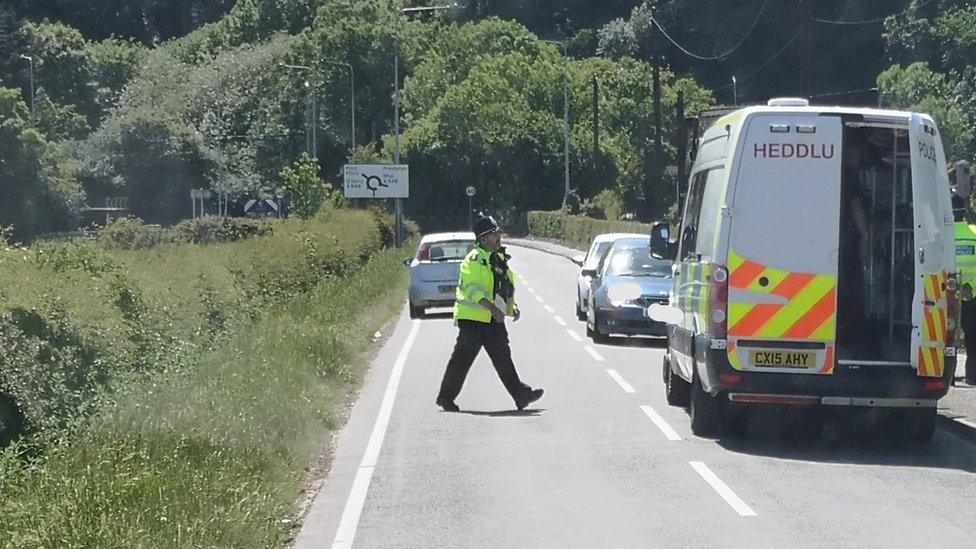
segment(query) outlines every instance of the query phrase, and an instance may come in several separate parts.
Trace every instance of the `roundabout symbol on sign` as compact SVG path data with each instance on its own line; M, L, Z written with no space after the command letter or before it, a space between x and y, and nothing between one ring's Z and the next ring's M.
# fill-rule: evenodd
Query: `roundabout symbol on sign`
M362 174L366 180L365 184L368 190L372 191L374 198L377 191L381 187L389 187L379 176L373 175Z

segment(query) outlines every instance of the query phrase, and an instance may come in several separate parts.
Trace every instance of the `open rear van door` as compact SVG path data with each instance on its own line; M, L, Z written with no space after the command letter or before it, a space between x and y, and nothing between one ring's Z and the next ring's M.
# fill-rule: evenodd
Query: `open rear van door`
M949 190L944 157L935 126L930 118L913 113L910 121L909 130L914 219L915 263L915 282L912 309L912 337L911 360L920 377L942 377L945 366L945 343L948 326L948 298L945 285L951 260L945 254L954 254L954 247L946 248L947 236L952 230L951 211L944 206Z

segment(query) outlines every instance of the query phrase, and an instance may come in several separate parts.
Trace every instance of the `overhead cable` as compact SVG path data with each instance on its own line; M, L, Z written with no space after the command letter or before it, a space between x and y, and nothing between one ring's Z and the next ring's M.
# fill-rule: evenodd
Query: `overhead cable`
M690 51L678 43L672 38L652 14L650 17L653 23L660 31L674 46L687 55L696 59L707 61L711 61L723 59L732 53L740 47L755 28L769 0L764 1L754 20L746 32L736 44L726 51L720 54L712 56L703 56Z
M770 64L774 60L792 45L800 36L802 32L797 32L784 46L770 57L762 64L744 76L737 77L737 81L742 81L754 75ZM724 86L716 89L714 91L720 91L733 86L730 83Z
M936 0L929 0L915 6L908 6L905 10L883 17L874 19L857 21L835 20L830 20L814 18L813 21L826 24L843 25L851 25L874 24L884 22L889 17L895 17L906 14L910 10L914 9L916 10L933 2Z

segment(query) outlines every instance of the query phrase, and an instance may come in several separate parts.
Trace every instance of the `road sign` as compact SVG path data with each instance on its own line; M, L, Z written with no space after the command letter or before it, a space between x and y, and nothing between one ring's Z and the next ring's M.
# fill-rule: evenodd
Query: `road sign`
M279 189L276 189L274 194L276 198L281 199L283 199L285 195L285 189L281 188L277 188Z
M369 165L344 165L344 189L346 198L407 198L409 194L409 177L408 166L403 164L397 165L367 164Z
M202 189L191 189L191 199L207 199L211 198L211 191Z
M468 197L473 197L476 193L476 189L472 186L468 186L466 190L466 193Z

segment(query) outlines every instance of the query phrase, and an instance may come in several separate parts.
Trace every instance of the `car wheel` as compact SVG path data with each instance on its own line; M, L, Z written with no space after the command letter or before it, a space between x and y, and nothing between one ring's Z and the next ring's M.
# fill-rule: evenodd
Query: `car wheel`
M690 404L691 430L696 436L709 438L718 436L722 423L722 412L721 401L705 392L696 370L693 375L693 380L691 386Z
M411 319L419 319L424 317L425 313L425 307L417 307L410 303L409 304L409 315Z
M670 363L670 356L665 354L664 363L665 374L666 399L669 405L674 406L683 407L688 406L690 397L690 384L674 373Z
M604 334L600 331L599 326L599 316L597 310L593 309L593 313L594 325L592 330L588 330L588 334L592 339L596 343L607 343L610 339L609 335Z

